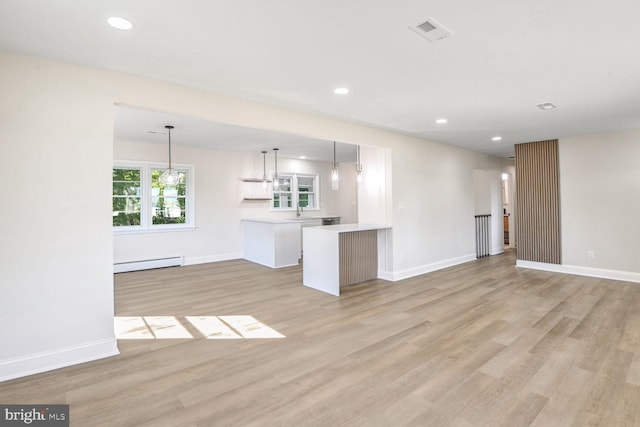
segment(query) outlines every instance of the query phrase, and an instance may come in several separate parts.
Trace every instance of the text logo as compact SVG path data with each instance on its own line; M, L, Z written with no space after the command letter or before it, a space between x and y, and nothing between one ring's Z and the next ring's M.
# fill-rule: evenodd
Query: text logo
M48 405L35 405L31 404L19 405L4 405L0 404L0 427L20 426L55 427L69 427L69 405L64 404Z

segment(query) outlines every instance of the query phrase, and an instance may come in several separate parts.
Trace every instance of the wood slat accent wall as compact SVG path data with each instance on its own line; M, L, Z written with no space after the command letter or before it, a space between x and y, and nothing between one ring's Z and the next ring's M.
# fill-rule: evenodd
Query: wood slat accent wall
M339 286L343 286L357 283L376 278L378 269L377 230L369 230L365 231L361 231L342 233L339 236Z
M517 258L523 260L557 264L561 264L560 215L559 176L558 153L558 140L548 140L515 145L516 183L516 218Z

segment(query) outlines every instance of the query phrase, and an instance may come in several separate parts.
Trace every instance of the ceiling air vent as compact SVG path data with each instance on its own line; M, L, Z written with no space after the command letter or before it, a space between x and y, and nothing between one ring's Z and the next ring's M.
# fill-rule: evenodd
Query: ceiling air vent
M546 102L535 105L542 110L551 110L556 108L557 107L553 104L549 102Z
M428 40L433 43L444 39L449 37L453 34L445 28L432 18L428 18L426 21L415 26L408 27L415 32Z

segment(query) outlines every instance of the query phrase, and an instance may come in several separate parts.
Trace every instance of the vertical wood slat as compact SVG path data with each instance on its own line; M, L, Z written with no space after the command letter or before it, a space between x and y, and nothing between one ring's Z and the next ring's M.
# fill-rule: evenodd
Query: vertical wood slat
M476 257L478 258L485 257L490 255L490 222L491 214L485 215L475 215L476 237Z
M376 278L378 269L377 230L369 230L365 231L361 231L342 233L339 236L339 286L343 286L357 283Z
M557 264L561 264L560 215L560 204L558 162L558 140L548 140L515 145L516 181L516 226L517 258L523 260Z

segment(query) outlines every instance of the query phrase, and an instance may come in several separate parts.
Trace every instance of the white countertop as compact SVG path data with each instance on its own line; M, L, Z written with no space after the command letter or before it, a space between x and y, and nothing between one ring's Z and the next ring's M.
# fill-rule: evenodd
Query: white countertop
M351 224L343 224L331 225L316 227L309 227L311 228L324 231L338 233L352 232L361 231L373 230L388 229L392 228L391 226L382 224L366 224L355 223Z
M322 215L320 216L303 216L295 218L243 218L242 221L257 222L273 224L279 224L298 223L308 221L315 221L320 220L324 218L340 218L340 215Z

